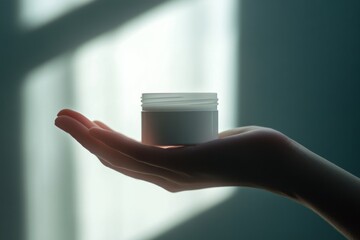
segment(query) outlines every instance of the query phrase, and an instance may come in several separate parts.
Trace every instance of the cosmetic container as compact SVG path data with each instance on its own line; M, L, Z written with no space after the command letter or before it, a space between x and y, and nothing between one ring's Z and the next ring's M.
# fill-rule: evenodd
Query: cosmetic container
M142 96L142 143L150 145L166 146L187 145L193 145L213 140L218 138L218 113L217 109L218 101L216 93L144 93Z

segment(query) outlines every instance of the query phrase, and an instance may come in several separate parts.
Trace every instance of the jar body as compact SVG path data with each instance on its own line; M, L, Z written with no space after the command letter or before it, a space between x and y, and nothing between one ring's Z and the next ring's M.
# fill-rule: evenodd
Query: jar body
M164 146L185 145L193 145L209 141L218 138L218 122L217 97L217 93L146 93L142 95L142 141L144 144Z
M184 111L162 112L150 112L142 111L142 142L146 144L167 146L174 145L193 145L209 141L218 138L218 111Z

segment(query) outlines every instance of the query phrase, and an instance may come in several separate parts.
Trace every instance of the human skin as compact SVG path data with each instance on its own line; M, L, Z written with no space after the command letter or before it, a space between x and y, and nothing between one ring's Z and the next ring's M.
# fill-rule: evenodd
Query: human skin
M127 137L111 129L100 121L91 121L79 113L65 108L59 112L54 124L68 133L84 147L99 158L104 165L128 176L155 184L171 192L177 192L211 187L232 186L245 186L264 189L292 199L314 211L349 239L360 239L360 179L312 152L281 133L272 129L254 126L244 127L234 129L220 133L218 139L198 145L167 148L145 145Z

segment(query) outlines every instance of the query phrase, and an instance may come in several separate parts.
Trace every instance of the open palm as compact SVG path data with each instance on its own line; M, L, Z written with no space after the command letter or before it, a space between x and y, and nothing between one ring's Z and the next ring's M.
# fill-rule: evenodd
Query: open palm
M129 138L111 129L103 123L98 121L91 121L79 113L66 109L59 112L55 125L72 135L75 139L92 153L97 156L104 165L128 176L150 182L162 187L167 190L172 192L218 186L251 186L263 188L278 192L283 192L281 180L284 174L280 165L285 163L284 159L286 152L284 147L289 144L289 139L281 133L271 129L253 126L234 129L220 133L219 139L197 145L164 148L146 145Z
M97 156L104 165L128 176L153 183L169 191L174 192L210 187L227 186L248 186L262 188L288 197L311 209L322 217L343 234L350 239L360 239L359 223L360 219L360 179L319 156L282 134L272 129L252 126L233 129L219 134L219 139L197 145L163 148L143 144L112 130L104 124L98 121L91 121L79 113L66 109L59 112L55 123L58 127L72 135L76 140L91 152Z

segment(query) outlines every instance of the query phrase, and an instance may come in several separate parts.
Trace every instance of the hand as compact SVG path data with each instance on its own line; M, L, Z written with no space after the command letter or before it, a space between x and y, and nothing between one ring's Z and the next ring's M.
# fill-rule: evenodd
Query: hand
M153 183L171 192L221 186L248 186L266 189L289 197L309 208L321 216L349 239L360 239L359 223L360 219L360 179L354 176L319 156L282 134L272 129L252 126L234 129L220 133L219 139L193 146L167 148L145 145L112 130L104 124L98 121L93 122L82 115L71 110L61 110L55 122L56 126L71 134L76 140L91 152L97 156L104 165L128 176Z
M283 170L287 161L285 159L289 143L289 139L281 133L271 129L253 126L234 129L220 133L219 139L198 145L167 148L145 145L112 130L104 124L98 121L91 121L82 115L74 111L65 109L59 112L55 123L58 127L72 135L75 139L92 153L97 156L104 165L128 176L153 183L171 192L221 186L250 186L263 188L286 195L287 189L284 185L287 172Z

